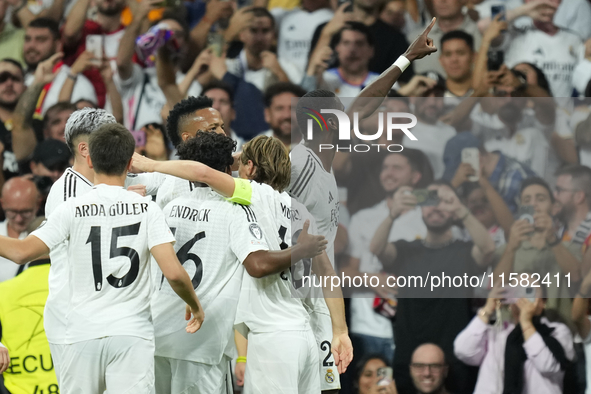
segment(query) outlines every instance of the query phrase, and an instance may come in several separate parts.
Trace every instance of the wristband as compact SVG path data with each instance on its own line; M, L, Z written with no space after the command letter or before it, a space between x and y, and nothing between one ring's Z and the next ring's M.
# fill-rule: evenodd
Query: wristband
M245 356L243 357L237 357L236 362L237 363L246 363L246 358Z
M243 205L250 205L252 196L252 187L249 181L245 179L238 178L234 178L235 186L234 192L232 197L226 199L227 201L237 203Z
M403 73L410 64L410 62L405 56L401 55L394 63L395 67L396 65Z
M68 78L73 80L75 82L77 80L78 76L77 74L73 74L70 70L67 75Z

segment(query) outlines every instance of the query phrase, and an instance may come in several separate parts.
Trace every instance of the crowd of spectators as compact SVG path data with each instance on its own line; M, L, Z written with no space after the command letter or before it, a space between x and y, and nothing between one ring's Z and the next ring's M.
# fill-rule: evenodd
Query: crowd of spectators
M174 141L166 134L167 113L185 96L210 96L226 134L241 144L260 134L276 137L289 148L301 141L292 101L315 89L330 90L342 99L354 97L391 65L433 18L438 18L429 35L439 51L412 64L402 75L380 108L384 112L409 112L416 115L415 140L401 132L375 142L403 145L401 153L338 151L332 167L340 190L340 223L335 248L338 271L353 277L367 274L383 284L392 276L442 271L454 275L487 273L497 275L547 273L559 279L541 288L530 300L521 298L506 305L500 292L485 286L459 294L442 289L426 299L409 288L372 287L349 289L348 320L355 351L354 366L342 378L342 393L516 393L591 393L591 250L591 29L591 2L587 0L199 0L181 2L153 0L0 0L0 175L1 235L22 239L39 223L50 187L72 163L75 148L64 143L65 122L73 112L84 107L105 108L136 137L136 151L156 160L175 159ZM6 302L20 302L3 296L12 288L45 281L47 268L32 261L28 280L15 263L2 259L0 268L0 340L16 328L3 324ZM45 388L55 385L43 343L28 364L16 355L6 375L16 379L38 370ZM135 40L155 25L172 33L176 44L160 49L152 61L140 55ZM412 190L432 190L441 202L432 206L419 206ZM378 386L378 368L392 366L395 383ZM385 299L397 306L389 315L376 312L375 303ZM378 116L364 120L361 133L374 134ZM478 151L478 166L463 161L466 148ZM532 222L520 219L524 207L532 207ZM46 296L47 287L31 288Z

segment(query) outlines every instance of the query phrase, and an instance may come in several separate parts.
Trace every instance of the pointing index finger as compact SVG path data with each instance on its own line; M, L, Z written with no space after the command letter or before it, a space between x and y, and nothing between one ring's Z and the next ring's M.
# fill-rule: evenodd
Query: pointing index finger
M436 21L436 17L433 17L431 22L426 28L423 33L423 35L427 36L430 32L435 24Z

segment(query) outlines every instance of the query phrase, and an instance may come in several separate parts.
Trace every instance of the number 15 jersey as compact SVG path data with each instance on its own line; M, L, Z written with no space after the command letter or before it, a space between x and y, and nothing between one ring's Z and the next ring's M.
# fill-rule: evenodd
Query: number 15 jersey
M51 248L69 239L68 248L67 270L71 301L64 313L66 320L65 344L69 344L109 336L133 336L153 340L153 328L151 323L149 252L152 247L175 241L161 211L149 197L142 197L121 187L101 184L94 187L83 196L71 199L61 205L50 215L45 224L32 233Z

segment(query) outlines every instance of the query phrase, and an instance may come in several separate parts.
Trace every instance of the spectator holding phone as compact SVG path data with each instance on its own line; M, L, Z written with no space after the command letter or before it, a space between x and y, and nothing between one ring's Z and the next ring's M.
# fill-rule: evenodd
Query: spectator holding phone
M572 391L563 391L563 383L565 372L575 357L572 335L567 325L559 322L550 322L544 315L545 302L542 296L542 288L536 288L537 293L534 299L522 298L501 300L518 288L511 288L506 286L504 290L500 288L493 288L484 307L480 308L477 314L470 323L454 340L454 354L461 360L467 364L480 367L476 387L474 394L503 393L536 394L542 393L560 394ZM504 320L500 317L505 314L500 312L508 306L510 313L509 318ZM489 321L498 310L495 326Z
M415 276L440 275L444 272L448 276L482 273L493 257L495 246L486 229L459 200L451 187L444 183L435 181L426 190L436 192L423 201L422 219L428 231L425 239L410 241L401 240L391 243L387 242L391 227L404 211L415 208L418 193L413 194L408 187L400 187L394 196L389 215L379 226L371 242L370 251L379 258L387 272L404 277ZM456 336L470 321L470 303L468 298L449 298L454 297L470 297L470 289L435 288L432 292L426 293L410 285L399 288L398 297L397 318L394 330L396 349L394 357L394 376L399 392L412 392L412 382L409 374L412 352L421 344L427 342L435 343L442 348L450 364L447 388L452 392L460 394L472 392L474 371L469 370L453 356L453 342ZM463 223L474 241L468 242L455 239L452 233L452 226L458 220ZM426 296L438 298L417 298Z
M357 373L357 377L353 385L355 389L354 394L398 394L394 381L390 379L389 382L381 376L382 371L391 370L391 369L386 361L381 355L373 354L369 354L361 359L357 364L356 373Z
M496 259L498 263L494 271L494 280L499 281L502 274L507 279L511 273L521 273L526 272L538 274L542 280L547 274L554 279L557 273L560 281L553 280L545 283L548 306L555 309L565 318L570 318L572 305L570 289L565 278L565 274L570 274L570 281L575 283L581 280L581 244L563 242L557 235L554 219L551 215L555 199L549 186L542 178L531 178L524 181L521 186L520 197L521 203L519 219L515 221L511 229L507 244L498 248Z

